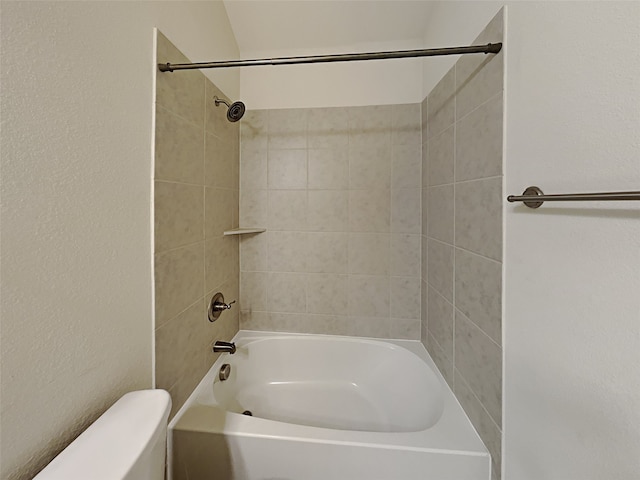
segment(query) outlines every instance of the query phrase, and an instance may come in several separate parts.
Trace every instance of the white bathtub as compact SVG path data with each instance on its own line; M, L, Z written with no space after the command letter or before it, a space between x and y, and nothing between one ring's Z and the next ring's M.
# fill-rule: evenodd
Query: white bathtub
M490 480L490 456L421 343L409 341L383 341L349 337L275 334L240 331L236 337L237 352L233 355L222 354L170 424L173 480L196 479L253 480L368 480L377 479L410 480ZM231 374L225 382L217 377L224 362L231 365ZM253 416L242 414L248 410Z

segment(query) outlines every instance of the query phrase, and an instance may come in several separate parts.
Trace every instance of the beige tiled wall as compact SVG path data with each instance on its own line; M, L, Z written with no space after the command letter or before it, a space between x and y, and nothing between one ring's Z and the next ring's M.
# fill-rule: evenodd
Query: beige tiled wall
M405 105L257 111L248 112L241 124L241 172L240 225L264 227L268 232L241 238L241 327L247 329L419 339L420 332L421 132L420 104Z
M237 237L224 237L222 232L238 226L239 184L239 140L238 125L227 122L225 106L216 107L212 99L214 95L225 97L199 70L157 74L154 189L155 293L156 387L169 390L173 403L172 414L178 409L215 360L210 346L217 339L229 340L238 330L239 308L224 312L215 323L209 322L206 315L207 303L216 291L224 292L226 302L237 299L239 294L239 247ZM158 62L190 62L187 58L162 34L158 33Z
M502 332L501 305L502 275L502 230L503 58L501 54L487 56L471 55L462 57L438 84L423 102L423 188L422 325L421 338L492 454L494 479L500 479L502 387ZM503 17L500 11L473 44L501 42L503 38Z

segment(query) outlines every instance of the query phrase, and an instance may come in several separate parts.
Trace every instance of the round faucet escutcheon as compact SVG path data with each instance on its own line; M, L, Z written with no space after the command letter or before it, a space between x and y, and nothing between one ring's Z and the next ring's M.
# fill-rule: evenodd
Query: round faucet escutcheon
M211 323L217 320L223 311L228 310L232 308L232 304L236 303L236 299L228 304L225 302L223 294L221 292L217 292L212 298L209 305L208 310L208 318Z

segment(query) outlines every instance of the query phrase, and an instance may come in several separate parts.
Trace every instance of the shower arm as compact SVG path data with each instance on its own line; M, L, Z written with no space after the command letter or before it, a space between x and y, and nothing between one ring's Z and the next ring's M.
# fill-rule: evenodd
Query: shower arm
M222 103L228 107L229 109L231 105L227 102L227 101L216 96L214 96L214 101L216 106L219 106L220 103Z
M222 68L252 66L306 64L388 59L471 54L482 53L486 54L490 53L497 54L502 50L502 43L490 43L485 45L409 50L362 53L292 57L288 57L242 60L177 64L167 63L158 64L159 70L163 72L179 70Z

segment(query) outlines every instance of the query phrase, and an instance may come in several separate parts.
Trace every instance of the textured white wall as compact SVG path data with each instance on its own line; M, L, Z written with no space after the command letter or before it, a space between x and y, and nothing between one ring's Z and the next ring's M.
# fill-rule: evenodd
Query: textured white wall
M431 2L360 0L286 2L266 0L225 0L243 58L261 58L349 53L422 48L421 38L423 26L431 8ZM251 67L241 69L241 89L242 99L249 109L268 109L381 105L415 103L422 101L421 82L421 60L408 59L308 65Z
M29 478L125 391L152 386L151 180L154 57L153 50L153 26L158 26L194 60L216 57L237 57L238 51L221 2L2 2L1 98L2 102L2 176L1 417L0 479ZM236 97L240 88L237 74L230 71L214 79L230 96Z
M379 105L417 103L422 100L421 79L421 59L398 59L392 60L306 65L250 67L241 70L241 91L242 99L250 109L304 108ZM243 53L243 58L255 58L309 55L321 55L329 53L351 53L422 48L421 42L401 42L373 43L355 46L346 50L309 49L299 50L292 49L280 50L267 53L258 51Z
M464 46L474 44L474 40L477 36L505 3L493 1L434 1L431 11L425 25L424 48L440 46ZM459 56L428 57L422 60L422 98L426 97L441 79L458 60Z
M511 480L583 480L607 478L631 480L640 469L640 321L640 209L633 203L546 204L538 211L505 204L504 387L504 478ZM640 5L636 2L509 2L507 15L506 68L506 192L517 194L529 185L538 185L549 193L618 190L638 190L640 183L640 58ZM434 10L433 24L459 26L460 42L472 37L499 7L496 3L442 2ZM438 32L428 30L428 38Z

